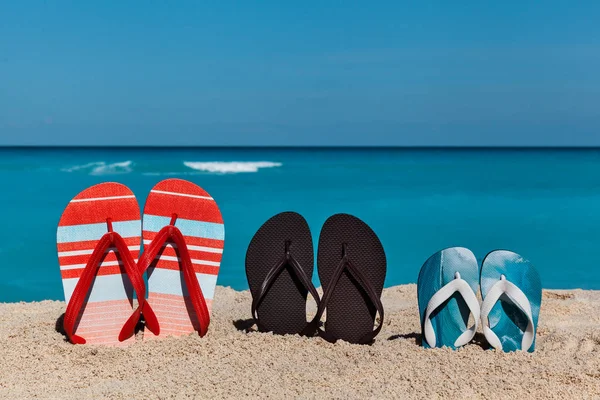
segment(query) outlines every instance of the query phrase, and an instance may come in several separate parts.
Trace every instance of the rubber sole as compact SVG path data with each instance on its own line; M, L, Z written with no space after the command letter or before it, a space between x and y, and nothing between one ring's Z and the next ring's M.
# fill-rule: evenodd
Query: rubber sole
M430 347L424 338L423 331L425 313L429 302L436 292L454 279L457 272L467 282L475 294L479 291L479 268L475 255L468 249L461 247L453 247L445 249L434 254L424 263L420 271L417 283L418 302L421 322L422 345L426 348ZM466 302L459 293L455 293L448 300L431 315L431 321L434 329L436 340L436 347L447 347L455 349L454 342L468 327L470 312Z
M482 263L481 276L481 294L484 301L489 290L503 275L525 293L530 303L534 323L537 333L537 327L542 298L542 287L539 273L531 263L518 254L510 251L502 250L495 250L486 255ZM501 341L503 350L507 352L521 350L521 344L524 332L527 326L527 318L523 311L504 294L492 309L488 317L491 328ZM535 348L535 339L528 352L533 352Z
M86 189L73 198L62 214L57 231L57 249L66 303L68 303L90 257L99 240L108 231L107 220L111 221L113 229L122 236L136 261L139 253L141 238L141 223L139 206L135 197L129 188L117 183L102 183ZM98 344L114 346L125 346L135 341L134 336L122 342L118 340L119 332L132 313L133 291L132 285L121 264L121 258L117 251L109 250L101 262L95 278L75 325L75 334L84 338L87 344Z
M382 292L386 273L386 256L382 245L378 237L368 225L356 217L346 214L337 214L330 217L325 223L321 231L318 246L318 273L324 292L329 290L331 276L342 258L342 249L345 242L348 255L353 264L358 267L380 297ZM325 331L334 338L344 340L351 343L358 343L361 338L372 331L375 323L376 309L363 288L351 275L348 271L344 271L336 285L326 311Z
M191 182L180 179L167 179L156 184L149 194L144 208L143 223L143 238L145 246L149 245L161 228L169 224L173 214L177 216L175 226L180 229L184 236L197 278L210 313L212 309L212 304L224 246L224 226L221 213L214 199L203 189ZM186 335L199 330L198 318L193 308L181 269L178 250L172 243L167 243L148 270L148 303L152 306L160 325L160 334L156 336L146 328L143 339L147 340L161 337Z
M253 298L259 295L263 283L270 269L280 261L285 253L286 240L289 244L289 252L298 261L308 277L312 280L314 265L314 257L312 237L308 224L302 216L293 212L285 212L276 215L265 222L256 233L249 244L245 261L246 273L250 290ZM257 308L258 319L257 324L259 331L280 334L298 334L304 329L307 323L306 318L306 304L308 292L290 266L286 266L277 277L267 292Z

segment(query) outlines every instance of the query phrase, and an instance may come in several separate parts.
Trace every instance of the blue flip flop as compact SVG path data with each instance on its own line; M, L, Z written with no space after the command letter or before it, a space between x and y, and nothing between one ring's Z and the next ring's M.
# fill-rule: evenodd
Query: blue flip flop
M422 267L419 275L417 284L419 309L422 329L422 345L427 348L442 347L449 347L455 349L468 343L474 336L480 320L480 310L479 303L475 294L479 286L479 270L476 258L470 250L460 247L453 247L437 252L426 261ZM467 327L470 313L474 316L475 323L471 328Z
M492 347L508 352L519 350L533 352L535 347L535 340L542 295L541 280L538 272L528 261L516 253L504 250L497 250L489 253L485 258L482 264L480 283L483 301L481 309L481 318L485 337Z

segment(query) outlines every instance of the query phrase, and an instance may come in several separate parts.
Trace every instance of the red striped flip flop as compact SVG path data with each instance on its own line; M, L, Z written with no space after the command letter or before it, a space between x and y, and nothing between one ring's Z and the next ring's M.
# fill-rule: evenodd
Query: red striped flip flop
M204 190L191 182L179 179L168 179L158 183L150 192L145 205L143 219L143 230L144 252L138 264L141 272L148 271L148 301L155 313L160 325L160 333L153 332L144 334L144 339L168 336L179 336L197 331L201 337L205 335L209 325L211 308L224 245L224 227L221 213L214 199Z
M72 343L79 344L87 343L91 344L122 345L132 342L135 327L143 307L147 319L152 323L152 310L145 307L145 288L142 276L139 272L133 254L139 254L141 224L139 207L134 195L126 186L116 183L103 183L88 188L71 200L62 215L57 231L58 255L65 297L67 305L63 323L65 332ZM138 299L138 307L132 314L134 289Z

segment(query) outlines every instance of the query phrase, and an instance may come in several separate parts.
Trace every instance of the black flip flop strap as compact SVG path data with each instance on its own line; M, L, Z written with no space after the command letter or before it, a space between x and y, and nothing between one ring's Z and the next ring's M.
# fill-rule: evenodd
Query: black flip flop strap
M318 308L320 305L320 299L319 295L311 281L306 274L304 270L294 257L288 253L283 256L268 272L261 286L258 296L254 297L253 300L251 309L254 320L258 323L259 318L257 312L258 307L266 295L266 294L281 271L288 265L290 265L305 288L309 291L316 302ZM319 320L316 317L311 320L300 333L302 335L310 335L316 331Z
M357 281L365 291L371 301L375 306L380 316L380 322L376 329L370 332L359 339L359 344L364 344L371 343L379 333L382 327L384 318L384 310L381 301L374 288L366 278L347 256L346 254L340 261L331 278L328 286L328 290L325 291L315 318L320 320L331 298L337 284L343 272L347 269L349 272ZM336 338L319 328L318 329L319 335L326 340L330 342L335 342Z

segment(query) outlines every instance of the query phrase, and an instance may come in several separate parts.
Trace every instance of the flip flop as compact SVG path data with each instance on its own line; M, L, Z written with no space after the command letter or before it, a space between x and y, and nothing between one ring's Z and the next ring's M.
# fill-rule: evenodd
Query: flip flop
M320 336L331 343L341 339L351 343L367 344L372 342L383 326L384 310L380 298L383 288L386 272L386 257L382 244L371 228L358 218L347 214L336 214L327 219L320 233L317 259L319 276L324 292L316 318L320 318L327 309L325 330L319 330ZM374 329L376 313L379 313L380 319L378 326Z
M471 341L475 334L480 318L479 302L475 294L478 289L479 270L476 258L470 250L460 247L453 247L437 252L426 261L420 271L417 284L419 311L422 330L422 344L424 348L447 347L455 349L464 345ZM471 328L467 328L470 314L474 316L475 323Z
M184 335L197 331L201 337L206 334L209 325L213 299L224 246L224 226L221 213L214 199L204 190L191 182L179 179L168 179L160 182L152 189L146 201L143 218L143 231L144 251L138 264L141 273L148 272L148 304L152 306L159 324L159 331L144 332L144 340L159 337Z
M535 348L535 340L542 295L541 280L538 272L528 261L517 254L506 250L497 250L489 253L483 261L481 273L481 291L483 302L481 309L481 318L485 337L492 347L508 352L519 350L533 352Z
M63 322L64 330L71 342L75 344L85 344L123 345L134 341L133 334L141 312L145 305L145 286L132 254L139 254L141 224L139 207L134 195L126 186L116 183L103 183L88 188L72 199L62 214L57 231L57 248L65 299L68 303ZM133 313L133 293L135 289L139 305Z
M312 236L306 220L299 214L292 212L285 212L276 215L265 222L256 233L248 246L245 263L248 282L253 299L251 312L259 331L280 334L293 334L312 335L316 330L317 319L307 323L306 318L306 307L308 291L319 305L319 296L311 281L313 276L314 258Z

